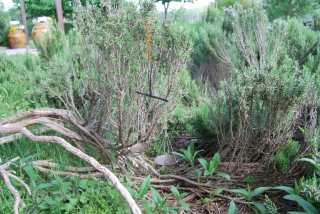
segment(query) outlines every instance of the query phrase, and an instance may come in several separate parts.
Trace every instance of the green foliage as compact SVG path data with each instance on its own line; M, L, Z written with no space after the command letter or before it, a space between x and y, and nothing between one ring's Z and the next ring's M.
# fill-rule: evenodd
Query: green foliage
M45 36L45 42L44 42L39 38L37 38L37 47L40 59L43 60L41 61L47 65L48 65L54 56L59 54L59 53L63 52L66 45L66 39L65 35L62 31L57 25L57 23L56 23L50 28L50 32Z
M35 194L34 199L39 211L44 212L56 213L57 212L71 212L90 213L94 211L96 213L126 213L130 212L129 208L120 194L114 187L111 181L104 182L74 178L74 177L63 179L56 177L57 178L49 183L41 183L35 190Z
M290 17L304 17L306 14L315 10L318 8L319 2L318 0L296 0L298 1L284 0L280 1L276 0L264 0L263 3L269 18L272 20L279 18L283 18L287 19Z
M166 203L168 199L172 194L176 197L177 203L180 207L181 206L180 210L190 210L189 205L186 203L181 201L183 197L187 195L187 193L184 193L180 194L177 188L173 186L172 185L170 189L172 193L168 194L164 197L162 198L159 193L155 189L150 186L150 176L148 176L143 182L139 188L138 192L137 192L130 187L126 187L127 189L130 193L132 197L140 203L140 205L144 207L145 211L145 213L177 213L176 209L177 211L180 208L175 206L173 207L166 206ZM150 187L152 199L153 204L148 201L142 201L143 197L145 196L149 189Z
M282 198L289 200L295 201L296 202L309 214L319 214L318 210L311 204L304 199L300 196L299 195L289 194L290 195L286 195Z
M6 11L4 11L4 5L1 1L0 4L0 45L2 46L6 46L8 45L8 41L7 37L9 33L9 25L10 17L8 12Z
M25 9L27 12L27 18L29 19L36 18L42 16L56 17L56 8L55 1L47 0L38 1L36 0L24 0L25 4ZM62 7L62 11L65 18L66 17L73 12L73 7L74 1L66 0L61 0ZM20 9L20 7L19 0L13 0L14 6Z
M236 214L237 209L235 204L234 201L231 201L228 209L228 214Z
M0 56L0 107L1 105L0 114L0 120L18 113L36 108L47 106L50 106L50 102L46 98L45 94L39 91L38 84L41 78L45 75L41 68L39 58L33 54L29 53L22 55L13 55L7 56L4 52Z
M236 3L240 4L245 9L247 9L252 6L252 2L251 2L247 0L217 0L217 4L219 9L221 10L227 7L234 5Z
M191 141L191 142L188 147L187 150L183 149L181 149L179 150L183 153L173 152L172 153L172 154L177 156L187 161L191 164L192 168L194 168L194 162L196 155L200 152L204 150L202 150L194 151L194 141Z
M146 1L142 1L139 8L132 2L122 0L115 4L111 4L107 1L102 1L99 7L95 6L77 7L75 24L75 30L68 35L70 39L64 52L53 57L49 60L48 69L50 73L43 85L52 97L57 97L80 118L90 125L93 130L104 138L114 142L116 150L130 145L138 140L145 142L160 132L165 124L164 119L164 113L173 111L177 105L178 99L187 91L181 91L178 83L180 76L184 76L191 45L190 40L184 29L175 27L170 21L163 25L156 17L154 4ZM150 62L148 61L146 43L146 20L148 20L152 40ZM144 96L136 92L151 93L155 96L169 99L170 105L164 105L163 101ZM110 153L101 146L100 150L104 153ZM149 72L152 79L149 86Z
M278 214L277 208L274 202L266 195L265 196L265 204L267 211L268 214Z
M285 145L286 146L282 149L278 149L274 157L272 157L270 161L272 163L270 164L275 164L276 168L281 172L285 172L288 167L295 158L297 156L299 149L299 142L291 140Z

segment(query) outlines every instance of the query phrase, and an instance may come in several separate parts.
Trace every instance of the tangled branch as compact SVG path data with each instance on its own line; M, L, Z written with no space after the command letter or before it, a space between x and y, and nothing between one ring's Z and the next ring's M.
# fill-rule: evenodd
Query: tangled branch
M70 144L67 141L60 137L54 136L35 136L27 127L40 124L46 127L56 131L74 140L83 142L85 138L69 129L53 121L54 120L58 120L64 123L71 124L79 130L94 138L89 131L82 127L80 122L75 119L69 111L49 108L43 108L39 109L33 110L16 115L6 119L0 122L0 134L21 134L35 142L55 143L61 145L66 150L87 162L111 181L123 197L127 202L133 214L142 212L127 190L120 182L116 176L107 168L103 166L96 160ZM20 197L18 192L11 184L8 178L9 176L17 180L24 185L27 189L29 191L27 187L20 179L6 171L6 170L10 164L18 159L18 157L0 167L0 172L7 186L15 197L14 212L18 214L18 206L24 207L24 204ZM8 143L8 141L1 143L4 141L0 138L0 144Z

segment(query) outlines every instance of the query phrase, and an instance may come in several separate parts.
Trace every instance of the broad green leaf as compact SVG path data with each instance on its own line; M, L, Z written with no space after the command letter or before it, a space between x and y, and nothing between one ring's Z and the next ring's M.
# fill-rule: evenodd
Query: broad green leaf
M259 195L265 191L266 191L272 188L273 187L260 187L256 188L253 192L252 190L252 197L258 196Z
M181 209L186 211L190 210L190 208L188 204L189 203L183 202L179 202L179 204L183 207Z
M212 174L207 170L204 171L204 176L207 176Z
M219 194L225 189L221 188L217 188L214 193L213 196L214 194L214 196Z
M277 189L285 191L290 194L293 194L295 190L293 188L286 186L277 186L272 189Z
M185 156L186 156L188 161L192 160L193 156L191 155L193 154L188 151L183 149L181 149L181 150Z
M229 204L228 214L236 214L237 208L236 210L236 206L234 202L235 201L231 201L230 206Z
M203 166L205 170L208 170L209 169L209 165L207 161L205 159L201 158L198 159L198 160L202 166Z
M35 189L36 191L42 189L55 186L57 185L53 183L43 183L45 184L41 184Z
M230 175L226 173L218 173L217 176L220 176L226 178L228 180L230 180Z
M152 195L152 198L155 205L158 206L160 205L161 198L158 192L152 187L150 187Z
M176 152L171 152L171 154L175 155L187 161L189 161L187 157L183 154Z
M198 150L200 151L196 151L193 156L194 159L195 157L198 153L199 153L203 151L204 150Z
M204 203L207 204L212 200L209 198L204 198Z
M26 173L27 173L30 178L31 182L34 188L36 185L36 184L34 180L36 176L35 175L33 168L30 166L24 166L23 168Z
M137 199L138 195L136 192L136 190L135 192L132 188L127 186L126 188L132 197L132 198Z
M296 201L308 214L319 214L318 210L311 204L304 199L300 196L292 194L288 195L284 195L286 196L282 197L288 200Z
M151 203L147 201L144 201L139 204L145 208L145 209L149 209L152 208L152 204Z
M180 194L178 190L175 186L172 185L170 189L172 193L173 193L176 198L176 199L180 200L181 195Z
M209 170L212 174L216 168L217 169L220 163L220 157L219 153L216 153L213 157L211 161L210 162Z
M143 182L140 187L139 190L138 196L138 200L141 200L146 193L147 193L150 186L150 174Z
M230 192L242 195L242 196L247 197L248 195L248 194L247 190L243 189L234 189L230 190L227 190Z
M259 202L253 202L252 204L259 210L261 214L267 214L267 210L265 209L264 205Z
M193 154L194 152L194 141L191 141L191 142L188 147L189 148L187 148L190 154Z
M295 211L291 211L287 213L290 214L309 214L306 212L301 212Z
M172 194L171 193L167 195L162 199L161 198L159 194L160 200L160 206L164 207L163 206L167 203L166 202L168 199Z

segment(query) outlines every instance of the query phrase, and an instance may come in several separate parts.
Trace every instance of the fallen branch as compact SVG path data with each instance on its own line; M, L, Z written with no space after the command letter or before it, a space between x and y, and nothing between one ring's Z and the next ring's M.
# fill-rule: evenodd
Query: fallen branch
M15 214L19 214L18 209L19 205L24 208L25 204L21 198L20 197L19 193L12 185L9 179L9 177L11 177L16 180L20 183L26 188L29 195L31 195L31 192L28 186L22 180L17 177L13 175L9 172L7 171L9 167L13 162L17 161L20 157L17 157L0 166L0 173L3 178L6 185L14 197L14 204L13 209ZM0 162L1 164L1 160L0 158Z
M24 135L32 141L37 142L55 143L61 145L66 150L87 162L111 181L121 194L128 204L132 213L137 214L142 212L127 190L120 182L118 178L108 169L102 165L96 160L83 152L81 150L74 147L62 138L55 136L36 136L25 127L32 125L41 124L60 132L68 134L68 137L81 141L83 138L79 135L54 122L51 121L48 116L55 118L59 118L59 120L66 120L86 132L91 136L91 134L81 126L72 115L70 111L46 108L43 108L22 113L4 120L0 122L0 134L17 134L19 133ZM0 168L0 172L7 186L14 196L15 199L14 208L15 213L18 213L18 204L23 208L24 204L20 197L18 192L11 184L8 178L8 175L5 169L9 162Z

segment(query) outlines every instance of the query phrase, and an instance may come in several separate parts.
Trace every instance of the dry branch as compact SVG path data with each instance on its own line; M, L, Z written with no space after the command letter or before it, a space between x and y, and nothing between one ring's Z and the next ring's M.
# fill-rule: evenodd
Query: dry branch
M36 125L41 124L63 134L72 139L82 141L85 139L78 134L60 125L52 120L57 119L65 123L69 123L89 136L95 139L95 137L91 135L89 131L82 127L80 122L75 119L69 111L56 109L44 108L34 110L22 113L6 119L0 122L0 134L19 134L19 133L36 142L40 142L55 143L61 145L66 150L87 162L106 177L111 180L114 185L127 202L130 208L132 213L141 213L141 211L125 187L120 182L116 176L107 168L103 166L97 161L80 150L74 147L61 137L53 136L36 136L26 128L32 125ZM0 167L0 172L5 181L6 184L14 196L15 198L15 202L14 207L15 213L18 213L18 205L24 206L24 204L20 197L18 192L11 184L8 178L8 175L4 168L8 166L12 162L9 162Z

